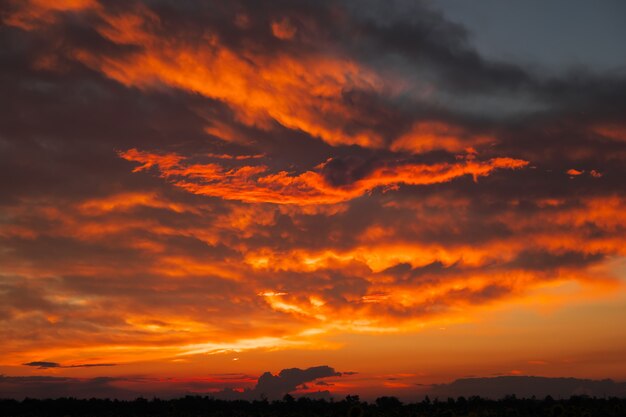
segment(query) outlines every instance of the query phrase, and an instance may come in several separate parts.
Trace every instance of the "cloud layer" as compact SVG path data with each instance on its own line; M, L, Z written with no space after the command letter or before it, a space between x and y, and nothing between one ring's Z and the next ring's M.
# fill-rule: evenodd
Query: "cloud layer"
M332 334L414 332L429 326L471 321L475 315L513 303L555 306L611 296L623 290L618 267L626 254L626 123L626 79L620 74L598 74L590 70L545 74L516 64L486 59L473 49L468 32L425 3L331 2L195 2L160 0L124 1L8 1L1 4L0 152L0 345L5 365L53 368L154 360L178 360L199 354L281 349L336 349ZM263 379L287 391L296 376L288 373Z
M305 384L316 381L323 382L323 378L338 377L342 374L327 366L317 366L305 369L293 368L281 370L276 376L267 371L259 377L253 386L255 379L249 376L232 374L204 376L203 378L169 379L142 377L106 377L86 378L47 376L23 376L19 377L0 375L0 387L3 397L16 399L33 398L41 399L67 397L78 398L103 398L132 399L148 395L158 395L162 398L173 398L178 396L203 394L222 399L259 400L263 398L273 400L282 399L285 394L298 391L309 393ZM24 365L51 368L59 368L58 364L45 362ZM329 395L328 391L317 390L318 395Z

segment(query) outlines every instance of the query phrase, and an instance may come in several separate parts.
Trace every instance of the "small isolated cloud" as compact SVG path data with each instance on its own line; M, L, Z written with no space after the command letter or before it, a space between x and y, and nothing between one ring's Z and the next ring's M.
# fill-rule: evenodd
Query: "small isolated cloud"
M116 364L110 363L98 363L92 364L90 363L84 364L62 365L56 362L42 361L34 361L26 363L22 364L25 366L37 367L38 369L61 368L76 368L99 367L105 367L116 366Z
M270 398L279 398L285 394L295 390L300 385L322 378L337 376L341 376L341 373L335 371L332 367L326 366L318 366L305 369L294 368L284 369L277 375L273 375L269 372L264 373L259 379L254 391L260 395L264 395Z
M569 169L567 172L568 175L573 176L578 176L583 174L585 172L580 170L574 169Z
M296 35L297 29L292 23L289 18L285 17L284 18L272 22L271 26L272 34L277 38L283 40L290 40Z
M62 366L58 363L54 362L40 361L35 361L31 362L25 363L22 365L27 366L36 367L40 369L57 368L61 367Z

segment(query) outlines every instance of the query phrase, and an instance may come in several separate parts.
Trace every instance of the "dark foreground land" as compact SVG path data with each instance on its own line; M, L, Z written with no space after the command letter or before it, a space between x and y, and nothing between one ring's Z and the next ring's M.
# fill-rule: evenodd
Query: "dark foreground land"
M306 398L295 399L288 395L281 401L227 401L204 397L187 396L183 398L170 400L148 400L141 398L131 401L93 399L85 400L69 398L50 400L26 399L22 401L10 400L0 400L0 417L77 417L81 416L98 417L116 417L120 416L137 417L148 416L152 417L167 416L201 417L220 416L251 416L255 417L290 416L356 417L379 416L415 417L424 416L450 417L455 416L569 416L626 417L626 398L592 398L584 396L576 396L566 400L555 400L550 397L543 399L519 399L508 397L497 401L484 399L477 397L437 400L426 399L420 402L404 404L394 397L382 397L371 403L360 401L357 396L349 396L340 401L315 400Z

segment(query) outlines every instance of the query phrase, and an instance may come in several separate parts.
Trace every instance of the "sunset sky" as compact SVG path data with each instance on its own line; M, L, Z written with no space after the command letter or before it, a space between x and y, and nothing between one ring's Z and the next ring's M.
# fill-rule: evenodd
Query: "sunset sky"
M237 396L236 391L282 385L297 394L326 391L339 398L348 394L416 396L430 385L469 376L525 375L626 379L626 2L453 0L344 1L40 0L2 0L0 8L0 397L66 391L87 396L177 395L187 393Z

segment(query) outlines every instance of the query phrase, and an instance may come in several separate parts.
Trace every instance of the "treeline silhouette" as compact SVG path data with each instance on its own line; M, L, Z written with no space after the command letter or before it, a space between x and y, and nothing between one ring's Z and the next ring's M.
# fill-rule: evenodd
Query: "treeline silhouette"
M557 417L626 417L626 398L598 398L583 396L574 396L568 399L556 400L550 397L542 399L519 399L514 396L508 396L499 400L491 400L478 397L438 399L430 400L427 396L423 401L404 404L395 397L381 397L372 402L361 401L358 396L349 396L339 401L304 398L296 399L288 394L280 401L257 400L253 401L237 400L221 400L210 397L192 396L168 400L139 398L131 401L103 399L84 399L66 398L42 400L34 399L14 400L10 399L0 400L0 416L5 417L141 417L145 416L156 417L164 416L181 417L309 417L374 417L378 416L409 417L499 416L506 417L538 417L542 416Z

